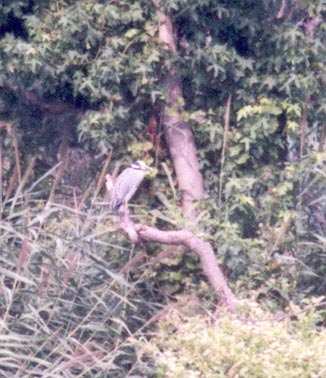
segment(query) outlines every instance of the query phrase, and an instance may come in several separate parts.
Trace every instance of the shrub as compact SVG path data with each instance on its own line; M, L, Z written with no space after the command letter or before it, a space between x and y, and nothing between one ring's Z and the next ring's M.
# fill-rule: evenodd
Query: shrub
M176 311L167 319L161 322L158 334L150 343L149 349L160 367L158 377L189 378L201 377L210 378L234 377L241 378L297 378L326 377L326 334L325 329L317 331L315 324L317 317L314 311L307 313L300 313L293 322L288 315L278 320L254 304L250 304L251 309L242 317L231 317L227 315L219 317L214 324L210 324L210 318L197 317L180 317Z

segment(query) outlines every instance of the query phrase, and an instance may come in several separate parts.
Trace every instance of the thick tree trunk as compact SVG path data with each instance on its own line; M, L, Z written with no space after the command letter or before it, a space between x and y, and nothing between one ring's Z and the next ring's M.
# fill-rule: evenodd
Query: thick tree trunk
M163 124L164 132L176 173L179 188L182 193L182 203L184 216L195 220L196 214L194 207L194 201L202 199L204 195L203 179L199 169L199 165L194 138L189 124L183 120L184 109L181 84L177 72L177 68L172 68L164 80L166 96L165 108L163 112ZM128 235L133 245L137 243L139 239L171 245L182 245L197 254L203 267L204 272L213 288L229 311L234 312L235 308L235 297L230 289L220 268L217 263L212 246L207 242L201 239L189 230L185 229L176 231L164 231L141 224L135 224L128 217L120 220L120 226ZM166 49L174 54L176 53L176 47L171 20L160 9L159 0L152 0L158 10L159 30L159 36ZM109 190L112 184L110 180L107 184Z
M202 199L204 195L203 181L199 166L194 138L190 127L188 123L184 121L182 116L184 112L182 89L176 68L172 68L164 80L166 95L166 101L162 119L165 137L167 142L176 173L179 189L182 194L182 204L184 216L194 219L196 214L193 207L194 201ZM159 31L159 36L166 49L175 54L177 50L171 21L171 19L158 9ZM159 1L153 1L157 8L159 8Z

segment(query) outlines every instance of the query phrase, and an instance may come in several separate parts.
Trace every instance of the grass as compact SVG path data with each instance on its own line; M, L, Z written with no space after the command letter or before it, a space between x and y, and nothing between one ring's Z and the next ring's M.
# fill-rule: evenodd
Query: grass
M118 273L129 258L130 246L108 231L113 217L106 211L107 207L95 201L82 210L57 203L47 203L37 198L37 192L13 197L15 202L8 201L3 208L0 226L0 311L1 315L0 330L0 376L21 377L128 377L137 372L137 351L134 344L134 338L140 335L145 324L160 308L155 293L145 289L141 276L136 281Z

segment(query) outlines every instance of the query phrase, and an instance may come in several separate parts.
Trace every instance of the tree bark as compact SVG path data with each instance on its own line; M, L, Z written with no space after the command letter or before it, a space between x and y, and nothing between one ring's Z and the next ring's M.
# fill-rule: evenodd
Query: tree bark
M196 213L194 209L194 202L203 198L204 194L203 178L199 169L199 165L194 137L191 129L188 123L184 121L182 115L184 112L182 89L176 66L170 70L164 80L166 100L162 117L163 129L175 170L179 189L182 194L182 206L184 215L192 219L196 218ZM159 0L153 0L154 3L158 10L159 32L159 37L167 50L176 55L177 50L172 23L169 17L162 12L159 8Z

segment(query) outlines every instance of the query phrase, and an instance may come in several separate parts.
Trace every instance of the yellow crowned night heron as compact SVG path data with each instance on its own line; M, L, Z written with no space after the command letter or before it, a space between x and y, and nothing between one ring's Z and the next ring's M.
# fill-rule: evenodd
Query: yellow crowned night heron
M118 176L113 185L110 195L110 206L111 210L116 212L123 213L127 212L127 204L133 196L144 178L146 171L150 171L153 169L148 166L142 161L135 161L131 166L127 168Z

